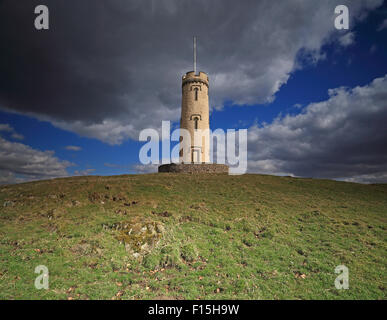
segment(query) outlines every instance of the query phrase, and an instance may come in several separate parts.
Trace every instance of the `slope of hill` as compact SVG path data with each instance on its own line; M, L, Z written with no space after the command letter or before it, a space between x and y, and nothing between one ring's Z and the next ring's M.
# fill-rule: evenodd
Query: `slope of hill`
M78 177L35 182L0 187L0 299L348 299L386 299L386 247L387 185L364 185L334 181L258 175L229 176L225 175L199 175L152 174L106 177ZM340 264L349 268L349 290L337 290L334 285L336 268ZM37 265L45 265L49 271L49 290L37 290L34 285Z

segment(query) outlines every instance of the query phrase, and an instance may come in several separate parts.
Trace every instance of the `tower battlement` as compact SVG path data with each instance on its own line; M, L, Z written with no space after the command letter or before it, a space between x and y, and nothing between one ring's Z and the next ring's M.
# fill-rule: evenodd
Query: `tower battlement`
M187 85L185 84L190 83L197 82L205 84L207 87L208 89L209 85L209 80L208 75L204 72L201 71L197 74L196 75L194 71L188 71L182 78L182 86Z

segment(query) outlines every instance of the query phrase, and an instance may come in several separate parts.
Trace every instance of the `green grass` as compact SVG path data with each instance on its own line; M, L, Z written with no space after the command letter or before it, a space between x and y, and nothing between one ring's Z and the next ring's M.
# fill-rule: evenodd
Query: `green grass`
M150 174L107 177L78 177L0 187L0 299L386 299L386 241L387 185L364 185L334 181L258 175L229 176L225 175ZM34 288L35 268L40 264L49 268L49 290L38 290ZM334 285L336 266L342 264L349 268L349 290L337 290Z

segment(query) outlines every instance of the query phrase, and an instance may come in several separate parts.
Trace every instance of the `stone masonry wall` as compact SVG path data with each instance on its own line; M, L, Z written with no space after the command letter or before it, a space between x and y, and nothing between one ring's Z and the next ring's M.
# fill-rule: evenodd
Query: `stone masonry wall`
M209 80L207 74L200 71L198 75L193 72L187 72L182 79L182 103L180 127L188 130L191 136L191 141L182 142L188 152L181 156L181 162L190 163L192 162L192 155L191 151L193 147L200 152L200 162L210 162L210 148L209 131L204 133L203 137L198 141L200 141L196 146L194 141L195 133L195 123L194 118L198 118L198 130L209 130L209 98L208 94L209 84ZM197 101L195 98L195 90L197 90Z
M202 173L227 173L229 172L229 168L227 165L223 164L206 164L202 163L204 164L167 164L159 166L158 171L159 172L187 173L195 174Z

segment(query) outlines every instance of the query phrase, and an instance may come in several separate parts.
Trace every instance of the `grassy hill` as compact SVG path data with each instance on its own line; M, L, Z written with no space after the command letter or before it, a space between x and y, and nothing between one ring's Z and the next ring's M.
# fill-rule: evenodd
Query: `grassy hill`
M229 176L218 175L150 174L107 177L78 177L35 182L0 187L0 299L7 299L386 299L386 269L387 185L364 185L334 181L258 175ZM35 268L40 264L49 268L49 290L38 290L34 288ZM349 268L349 290L337 290L334 285L336 266L342 264Z

